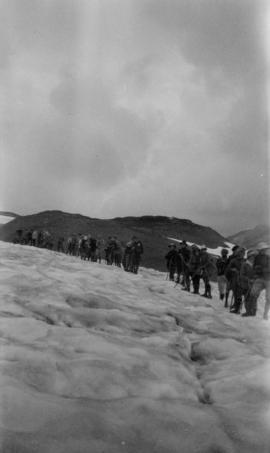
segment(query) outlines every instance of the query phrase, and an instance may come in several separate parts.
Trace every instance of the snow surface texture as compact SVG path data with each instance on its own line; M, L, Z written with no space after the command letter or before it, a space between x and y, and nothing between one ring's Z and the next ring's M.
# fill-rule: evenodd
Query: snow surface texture
M257 319L245 318L230 314L221 305L214 286L214 299L210 301L183 291L165 279L165 275L153 270L141 269L138 275L126 273L120 269L102 264L83 262L76 258L45 250L0 242L1 260L0 339L1 343L0 406L1 453L117 453L121 452L136 453L270 453L270 322L262 320L262 301Z

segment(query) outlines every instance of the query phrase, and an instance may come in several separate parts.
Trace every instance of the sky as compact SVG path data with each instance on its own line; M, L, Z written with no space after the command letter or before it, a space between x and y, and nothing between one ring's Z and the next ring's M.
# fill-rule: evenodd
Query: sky
M0 128L1 140L0 209L27 215L52 208L102 218L132 215L165 215L189 219L228 235L268 221L269 185L267 86L267 32L270 23L266 0L90 0L0 0L0 103L1 107Z

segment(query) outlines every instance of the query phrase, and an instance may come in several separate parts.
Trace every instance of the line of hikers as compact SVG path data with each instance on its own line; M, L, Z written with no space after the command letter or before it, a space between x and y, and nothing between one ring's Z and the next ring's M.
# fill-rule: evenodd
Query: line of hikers
M67 239L67 253L73 255L82 257L81 259L101 262L103 249L105 256L105 262L109 265L114 265L118 267L123 267L126 272L138 273L139 266L141 262L141 257L144 251L142 242L135 236L130 239L123 248L121 241L115 236L109 236L106 242L101 239L96 239L89 235L73 235Z
M181 241L178 251L175 244L169 244L170 250L165 256L168 272L168 278L174 282L176 273L176 283L181 283L183 290L190 291L191 282L193 283L193 294L199 294L200 278L204 283L204 292L202 296L212 299L210 279L217 275L218 288L220 300L224 300L224 305L227 309L229 305L229 294L232 294L229 308L231 313L240 314L243 303L246 311L241 316L256 316L257 308L257 301L263 289L265 292L265 296L264 319L268 319L268 315L270 307L270 265L269 246L265 243L260 243L257 248L246 251L243 247L236 245L232 248L232 254L228 256L229 252L227 248L222 249L220 257L216 260L209 255L205 246L199 247L195 244L189 247L186 242L187 241Z
M32 229L24 231L23 229L19 229L17 230L16 231L16 235L13 241L14 243L18 243L24 245L29 245L38 247L42 248L53 249L54 245L54 242L51 233L47 230L42 230Z
M103 255L107 264L122 267L128 272L137 273L141 262L141 258L144 251L142 242L135 236L123 246L121 241L115 236L109 236L106 241L100 238L96 239L92 235L72 234L66 240L63 236L58 238L55 243L50 232L46 230L33 230L26 230L28 231L16 230L16 237L13 242L53 250L73 256L77 256L84 260L101 263Z
M183 290L190 291L192 282L194 294L199 294L200 279L202 279L204 283L204 293L201 295L208 298L212 298L210 280L215 270L215 266L213 260L207 252L207 248L204 246L200 248L194 244L190 247L185 241L180 242L178 251L175 244L169 244L170 251L165 256L168 272L168 276L171 281L175 281L175 274L177 275L176 279L176 283L181 283Z

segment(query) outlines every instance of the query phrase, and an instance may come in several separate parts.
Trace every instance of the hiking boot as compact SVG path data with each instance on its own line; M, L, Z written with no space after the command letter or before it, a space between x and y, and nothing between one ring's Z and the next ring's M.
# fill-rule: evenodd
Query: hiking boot
M248 312L246 312L241 315L243 317L248 317L252 315Z

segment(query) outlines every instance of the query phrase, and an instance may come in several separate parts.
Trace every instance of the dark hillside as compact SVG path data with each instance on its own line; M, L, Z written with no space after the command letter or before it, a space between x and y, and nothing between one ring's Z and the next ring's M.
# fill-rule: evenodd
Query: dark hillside
M177 239L183 239L200 245L204 244L209 247L214 248L218 246L223 246L226 239L211 228L195 224L189 220L156 216L128 217L109 219L99 219L91 218L78 214L71 214L60 211L46 211L37 214L17 217L12 221L7 224L2 226L0 230L0 239L6 241L12 242L16 235L16 230L21 229L25 230L34 229L48 229L56 241L60 235L66 238L72 233L81 234L90 234L93 236L105 239L110 235L115 235L122 241L123 245L134 235L138 236L143 243L145 251L142 265L146 267L151 267L160 270L165 270L164 256L168 251L169 237Z

